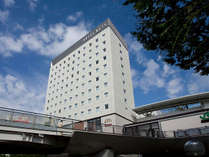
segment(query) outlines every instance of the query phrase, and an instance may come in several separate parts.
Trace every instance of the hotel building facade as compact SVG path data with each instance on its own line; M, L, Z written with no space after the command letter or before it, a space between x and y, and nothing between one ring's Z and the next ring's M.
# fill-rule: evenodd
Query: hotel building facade
M122 125L130 123L133 121L133 110L135 106L134 101L129 59L127 45L119 33L108 18L104 23L101 24L61 54L52 60L50 70L48 82L48 86L45 105L45 113L47 114L79 120L87 122L87 123L82 125L88 125L88 122L94 123L97 125L103 124L110 125Z

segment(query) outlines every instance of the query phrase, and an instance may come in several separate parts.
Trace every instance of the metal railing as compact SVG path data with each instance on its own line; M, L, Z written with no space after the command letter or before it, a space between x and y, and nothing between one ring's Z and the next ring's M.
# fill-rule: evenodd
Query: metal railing
M60 117L38 113L36 113L25 111L12 109L0 107L0 126L8 126L12 127L25 128L41 130L57 131L58 128L62 128L65 124L71 125L75 123L80 122L78 120Z
M158 138L176 138L191 137L207 135L209 135L209 127L207 126L203 127L197 128L186 129L184 130L166 131L161 131L153 129L143 129L137 130L133 128L129 127L130 128L125 128L123 129L123 133L124 135L133 136L147 137Z
M24 128L40 130L54 131L58 131L62 130L62 132L72 130L77 130L91 132L95 132L117 134L131 136L141 137L164 138L177 138L195 136L205 135L209 135L209 127L203 127L183 130L169 131L161 131L153 129L143 129L145 130L140 129L136 130L136 126L132 127L125 127L116 125L108 124L95 123L94 121L93 123L86 121L81 121L73 119L66 118L43 114L30 112L26 111L12 109L0 107L0 126L7 126L11 127Z

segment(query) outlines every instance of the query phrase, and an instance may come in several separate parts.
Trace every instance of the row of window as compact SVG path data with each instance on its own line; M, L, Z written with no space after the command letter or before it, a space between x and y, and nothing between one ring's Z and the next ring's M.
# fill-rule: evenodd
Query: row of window
M59 69L59 72L61 67L64 69L65 69L66 61L66 60L63 61L64 65L63 67L61 62L59 65L59 67L57 66L55 66L55 69ZM87 61L85 60L86 58L86 54L87 53L83 53L83 57L85 57L85 58L85 59L81 62L85 63ZM98 51L94 54L97 56L99 56L100 53ZM107 52L105 51L108 49L104 48L102 50L103 52ZM77 60L80 62L79 60L82 58L78 57L77 56ZM92 58L92 56L89 56L89 60L93 59ZM73 56L74 59L75 57L75 53L74 52L72 56ZM75 60L74 61L73 59L72 64L75 64ZM103 59L106 60L106 56L104 56ZM70 57L69 56L67 60L70 61ZM90 48L89 52L93 51L91 49ZM67 63L68 67L70 66L69 62L68 65ZM54 71L54 68L52 68L52 71ZM78 51L79 53L81 52L79 51Z
M62 111L60 108L57 113L57 111L54 111L54 114L58 113L61 114L61 113L66 112L64 111L68 109L66 108L67 107L63 108L63 112ZM100 112L101 110L100 111L101 107L99 106L98 105L95 109L96 113ZM104 107L105 110L108 110L109 108L109 104L105 104ZM86 112L88 113L86 114L92 114L92 109L88 109ZM86 111L81 111L80 114L81 116L85 114L85 112ZM74 117L78 116L78 113L74 113ZM67 116L70 118L71 118L71 115ZM49 113L52 114L52 113L53 112ZM70 110L70 105L69 108Z
M108 92L104 92L104 96L107 97L108 97L109 93ZM99 100L100 99L100 95L96 95L96 100ZM88 98L88 102L91 103L92 98ZM69 97L69 100L71 102L73 98L74 97ZM64 99L65 104L68 100L68 99ZM81 92L82 96L84 96L84 92ZM80 101L82 102L80 103L84 105L84 101ZM78 96L78 94L76 94L75 97L76 99ZM49 103L50 101L48 98L47 102ZM62 104L62 101L60 101L59 104ZM52 101L55 99L53 98L50 100ZM55 103L55 107L57 104L58 103ZM56 96L56 100L58 97L58 96ZM60 96L61 97L62 97L62 93Z
M95 65L99 64L99 60L98 59L95 61ZM66 68L66 66L68 67L70 67L70 64L67 64L66 66L63 66L63 69L65 69ZM104 61L107 60L107 56L103 56L103 59ZM79 62L77 63L77 67L79 67L81 62ZM75 67L73 67L71 68L73 72L74 71ZM74 65L75 61L73 60L72 65ZM87 65L90 67L92 67L92 64ZM81 61L84 63L86 62L86 60ZM57 72L54 72L54 75L56 75L57 74ZM91 56L89 57L90 60L92 58ZM61 72L61 69L59 69L58 71ZM51 77L53 77L53 74L51 74ZM83 70L85 70L85 68L83 67ZM69 69L66 71L69 72ZM104 64L105 65L105 64ZM52 68L53 69L53 68ZM53 70L52 71L53 71Z

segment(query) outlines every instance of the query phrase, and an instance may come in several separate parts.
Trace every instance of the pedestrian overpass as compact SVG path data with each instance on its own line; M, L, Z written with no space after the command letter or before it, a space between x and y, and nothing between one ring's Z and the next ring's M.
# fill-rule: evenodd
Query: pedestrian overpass
M77 120L34 113L6 108L0 108L0 154L6 153L10 154L13 153L44 154L66 154L69 156L90 156L96 154L100 156L112 156L115 154L146 154L154 153L157 154L166 154L170 156L184 152L184 143L192 139L196 139L204 143L207 151L209 150L209 128L206 128L206 132L202 131L198 134L175 138L175 137L166 136L169 133L164 133L165 136L157 138L137 136L123 135L122 130L122 126L102 126L102 129L98 130L88 128L85 130L78 130L75 125L80 122ZM110 127L108 132L104 132L103 127Z

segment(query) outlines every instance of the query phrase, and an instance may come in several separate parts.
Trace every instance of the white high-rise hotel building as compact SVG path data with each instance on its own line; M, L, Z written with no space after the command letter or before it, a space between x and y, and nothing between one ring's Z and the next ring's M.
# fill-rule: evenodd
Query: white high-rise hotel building
M91 122L101 123L115 125L121 125L131 122L133 118L131 112L135 105L134 104L133 92L130 68L129 57L126 43L109 19L107 20L85 36L61 54L52 60L49 77L48 84L45 107L45 113L48 114Z

